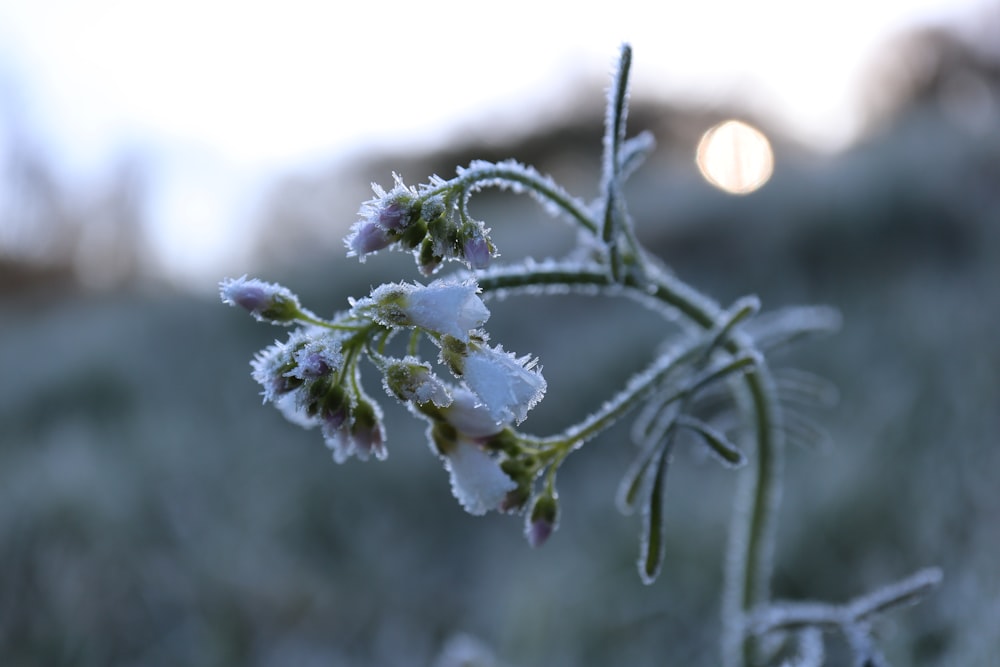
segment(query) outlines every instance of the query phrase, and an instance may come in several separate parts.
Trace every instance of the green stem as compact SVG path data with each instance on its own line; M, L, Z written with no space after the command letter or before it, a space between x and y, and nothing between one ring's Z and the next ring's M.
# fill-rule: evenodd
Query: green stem
M532 170L510 163L487 164L483 163L471 166L460 175L440 185L427 190L424 196L434 196L450 190L471 190L483 184L502 188L506 184L515 183L523 186L538 198L551 203L592 234L597 235L599 230L586 206L569 195L551 181Z
M755 608L769 600L775 517L780 490L782 451L779 425L780 415L774 397L773 383L766 362L762 362L743 376L755 428L756 454L751 470L742 476L735 503L725 575L723 655L726 667L750 666L755 646L744 622ZM634 273L627 276L622 288L637 295L648 296L674 309L702 330L710 330L725 311L709 299L686 284L645 267L639 279ZM479 284L484 292L542 286L580 287L585 286L611 287L614 283L605 271L567 266L519 272L496 271L479 277ZM631 401L644 395L656 382L634 386L612 400L605 409L551 441L543 440L539 444L566 447L594 436L626 412ZM732 354L753 353L753 343L732 335L723 346Z

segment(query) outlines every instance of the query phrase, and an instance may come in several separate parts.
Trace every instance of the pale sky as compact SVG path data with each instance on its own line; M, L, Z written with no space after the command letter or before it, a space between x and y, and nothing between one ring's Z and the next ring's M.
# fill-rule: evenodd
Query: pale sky
M791 132L819 147L836 147L851 136L858 71L888 35L904 27L940 20L983 4L977 0L840 0L836 3L787 0L668 2L621 0L605 3L517 0L496 3L438 0L355 3L301 0L5 0L0 5L0 75L14 78L32 130L42 135L68 171L83 174L105 167L121 150L138 150L155 161L154 211L161 247L175 270L195 274L214 269L234 227L251 207L266 175L305 164L329 161L342 151L372 141L413 145L483 113L530 122L518 109L532 109L524 97L554 100L575 81L604 80L623 40L634 48L633 90L711 102L718 99L747 102L755 110L776 114ZM189 249L184 264L175 256L181 246Z

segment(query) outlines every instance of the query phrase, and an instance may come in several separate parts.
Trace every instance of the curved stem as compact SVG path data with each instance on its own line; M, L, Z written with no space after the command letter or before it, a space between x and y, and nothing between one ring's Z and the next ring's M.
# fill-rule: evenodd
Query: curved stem
M424 194L430 197L453 189L468 190L490 186L503 188L517 185L525 188L535 197L550 203L588 231L595 235L599 234L599 228L587 207L564 191L549 179L544 177L536 171L513 162L489 163L481 163L477 162L461 172L458 176L442 184L429 188Z

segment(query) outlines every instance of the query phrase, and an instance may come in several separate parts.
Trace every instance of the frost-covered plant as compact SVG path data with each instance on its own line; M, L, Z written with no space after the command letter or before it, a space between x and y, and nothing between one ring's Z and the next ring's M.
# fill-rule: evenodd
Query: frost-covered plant
M379 373L384 390L427 424L427 440L450 476L452 492L466 511L479 515L492 510L523 515L527 540L540 547L559 526L557 472L565 460L617 421L635 413L632 435L638 451L620 486L618 502L623 512L642 514L638 573L646 584L655 581L664 558L664 481L674 448L687 437L703 443L725 467L741 469L725 563L722 652L724 666L822 665L825 633L840 632L851 648L857 665L884 665L869 628L885 610L914 601L940 581L941 573L932 568L844 604L772 600L770 581L784 442L796 423L790 399L823 401L828 387L812 374L773 370L767 354L792 340L838 328L839 314L825 307L798 307L761 315L759 299L749 295L724 308L671 273L639 245L622 193L622 184L654 148L650 134L626 138L627 90L632 50L625 45L609 94L599 199L584 203L532 168L513 162L474 162L447 181L434 175L426 185L408 186L397 176L391 191L373 185L376 197L364 203L345 243L349 254L363 260L382 249L410 250L422 275L434 276L451 260L466 268L428 283L384 283L328 320L311 313L287 288L244 277L221 282L223 301L245 308L258 320L294 327L286 338L261 351L252 362L253 377L263 388L263 397L297 425L318 427L335 460L385 458L388 452L381 407L362 387L362 361ZM485 327L490 315L485 296L572 292L632 298L676 325L651 363L595 410L559 433L540 438L519 428L548 387L538 358L512 353L490 339ZM528 194L579 229L578 244L566 259L491 265L499 253L485 224L469 215L469 198L486 187Z

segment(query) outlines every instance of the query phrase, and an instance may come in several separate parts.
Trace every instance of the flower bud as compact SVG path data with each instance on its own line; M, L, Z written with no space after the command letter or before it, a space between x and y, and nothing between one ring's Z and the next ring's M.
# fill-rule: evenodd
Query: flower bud
M446 208L444 200L441 196L433 196L428 198L423 204L420 211L420 217L424 220L429 222L437 219L444 215Z
M366 255L388 247L393 242L387 231L375 222L366 220L357 222L352 228L352 232L345 238L345 244L348 249L348 256L358 256L363 262Z
M433 239L428 236L422 240L417 258L418 265L420 273L425 276L429 276L436 272L443 262L443 257L437 253Z
M488 268L491 260L491 248L489 242L484 236L476 234L465 239L463 246L463 255L470 268L475 270Z
M365 461L372 452L377 459L384 459L387 454L384 445L384 433L381 416L381 412L376 404L360 399L352 411L353 419L350 429L350 436L353 441L354 450L358 457Z
M525 531L526 537L530 545L534 548L542 546L558 526L558 504L556 495L553 491L543 493L536 497L526 522Z
M429 365L419 361L412 356L402 360L391 360L387 365L384 372L384 384L387 392L404 402L412 402L418 405L430 402L439 407L444 407L451 403L451 396L445 384L432 371Z
M225 304L244 307L256 320L286 325L294 322L303 312L295 295L286 288L276 284L264 282L257 279L249 279L245 275L240 278L223 280L220 284L220 296Z

